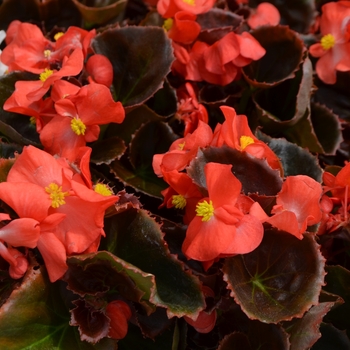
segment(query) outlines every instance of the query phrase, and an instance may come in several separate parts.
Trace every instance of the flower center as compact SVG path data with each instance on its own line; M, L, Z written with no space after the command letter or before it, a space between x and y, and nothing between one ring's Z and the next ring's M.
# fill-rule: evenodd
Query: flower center
M167 31L168 31L172 28L173 24L173 19L171 18L169 18L165 20L163 24L163 28Z
M186 205L187 202L184 196L180 194L178 195L173 195L172 198L172 203L176 209L183 209Z
M94 186L94 191L104 196L111 196L113 193L111 189L106 185L101 183L99 183Z
M197 216L202 216L202 221L209 221L214 214L214 208L211 200L210 199L209 203L205 200L202 202L197 204L196 209Z
M53 183L52 182L49 186L45 187L45 191L50 194L50 198L52 201L51 205L53 208L57 208L62 205L66 204L65 200L63 199L67 196L69 196L69 193L67 192L62 192L62 186L58 186L57 184Z
M84 135L86 130L86 126L82 121L80 118L73 118L71 122L71 127L74 133L78 135L78 136L83 135Z
M331 34L327 34L321 38L321 45L324 50L328 50L332 48L335 44L335 39L333 35Z
M179 150L183 150L185 146L185 140L184 142L179 144L178 146Z
M192 6L195 6L195 0L182 0L183 2L188 4Z
M51 76L53 74L53 70L52 70L45 68L45 70L40 74L39 79L43 82L45 82L49 76Z
M51 54L51 50L44 50L44 56L45 58L49 58Z
M252 137L243 135L243 136L240 137L240 140L241 150L243 150L249 145L254 143L254 141Z
M32 118L31 116L29 120L31 125L36 125L36 118L32 116Z
M58 39L64 35L64 33L63 32L59 32L54 35L54 38L57 42Z

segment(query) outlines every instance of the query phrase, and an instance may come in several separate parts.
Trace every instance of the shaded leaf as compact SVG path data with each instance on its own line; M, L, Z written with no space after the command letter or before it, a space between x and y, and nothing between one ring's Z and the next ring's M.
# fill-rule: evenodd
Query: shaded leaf
M93 24L105 24L109 21L113 19L116 21L122 19L127 2L126 0L108 0L107 2L104 0L103 1L99 0L85 1L71 0L75 5L81 14L86 23Z
M146 105L141 105L126 112L126 116L124 120L121 124L115 124L117 123L110 124L106 132L106 137L117 137L122 138L127 145L129 144L134 134L142 125L152 121L163 121L163 119Z
M50 31L54 26L66 28L70 26L79 26L81 23L81 17L79 12L74 5L71 0L51 0L47 1L29 0L6 0L1 2L0 11L0 29L6 30L10 23L14 20L19 20L23 22L31 22L35 21L45 26L46 30Z
M264 26L252 32L252 34L265 49L266 53L261 59L254 61L250 64L242 69L244 75L250 84L261 87L267 87L275 85L287 79L294 77L296 71L301 63L304 51L304 44L297 34L286 26L282 26Z
M101 251L99 252L69 257L67 263L69 267L64 279L68 284L69 289L80 296L91 295L99 295L111 291L115 292L127 299L136 302L147 301L151 298L152 293L156 293L155 288L155 280L153 275L144 272L127 262L108 252ZM147 303L142 304L150 310Z
M314 179L319 182L321 182L322 176L322 170L319 165L318 159L314 156L308 151L284 139L275 139L260 135L259 136L264 140L279 158L281 160L283 167L285 176L302 175L306 175Z
M126 150L125 144L123 140L117 137L109 138L97 141L92 144L91 162L98 165L103 164L109 164L116 159L119 160Z
M290 350L306 350L310 348L321 336L319 329L321 323L323 318L329 311L333 306L335 302L323 302L319 304L314 306L308 311L304 315L301 319L296 319L285 323L284 327L290 335L290 339L291 345Z
M199 150L197 156L190 164L187 170L188 175L194 180L194 182L204 189L206 189L206 183L204 171L204 166L209 162L214 162L224 164L232 164L232 173L239 179L242 184L242 191L246 194L253 193L257 193L261 195L275 195L281 190L282 180L279 174L279 171L271 169L266 161L261 159L256 158L245 152L241 152L226 146L218 148L214 147L209 147L203 150Z
M303 240L299 240L286 232L271 228L265 229L263 240L259 247L249 254L241 255L226 259L223 269L224 273L224 278L235 300L242 308L249 318L268 323L277 323L284 320L289 320L295 317L300 317L313 305L317 304L325 273L324 268L325 260L322 256L312 234L305 233Z
M24 277L21 285L13 291L6 303L1 306L0 313L0 348L13 350L28 349L38 350L47 349L56 349L60 350L71 349L88 350L97 349L104 350L111 349L115 346L116 341L106 338L101 340L96 346L80 341L77 328L69 326L69 311L65 299L62 299L62 295L67 292L61 281L54 283L50 283L45 270L32 263Z
M324 290L330 293L335 294L339 296L343 299L345 303L335 308L328 313L325 318L325 322L331 322L336 327L342 330L347 330L349 338L350 336L350 320L348 316L350 312L350 272L342 266L327 266L326 268L327 274L325 279L326 283Z
M137 27L132 26L120 28L110 29L95 37L92 42L92 46L95 52L106 56L112 62L114 74L113 83L116 101L121 101L124 107L138 105L144 102L152 96L158 90L162 87L164 78L170 71L170 67L174 59L171 43L162 28L154 27Z
M120 258L136 266L143 271L155 275L158 301L154 295L149 301L167 308L167 313L169 317L176 316L180 317L184 315L194 317L204 308L204 302L200 287L199 282L195 277L184 271L183 264L170 254L163 239L163 235L158 224L143 210L137 210L131 209L106 220L106 224L105 229L107 236L105 245L107 249Z
M310 109L310 97L313 84L313 70L311 62L307 57L295 75L294 79L288 79L279 84L268 89L264 89L257 93L253 99L261 116L260 121L264 132L269 133L284 132L282 131L289 127L293 127L305 115L306 111Z
M234 332L224 337L219 346L217 350L252 350L251 346L250 345L248 337L244 333L238 332Z
M139 175L132 169L123 164L121 161L115 160L110 165L111 172L115 175L117 179L124 183L125 186L130 186L134 188L134 189L138 191L157 198L162 198L161 191L165 189L168 185L160 178L154 177L154 180L150 181L149 179L146 179Z
M341 350L350 350L350 339L346 336L345 332L341 331L333 326L332 324L326 324L322 323L320 328L322 336L312 348L312 350L328 350L332 349Z
M325 154L331 155L335 155L336 151L339 147L343 139L341 131L341 126L340 122L338 118L331 110L324 106L317 103L311 103L311 121L318 140L322 146Z

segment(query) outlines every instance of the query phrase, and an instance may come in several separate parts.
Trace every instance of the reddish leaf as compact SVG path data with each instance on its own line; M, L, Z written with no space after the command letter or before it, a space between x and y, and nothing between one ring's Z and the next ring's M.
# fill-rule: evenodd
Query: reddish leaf
M305 234L303 239L299 240L293 236L285 232L270 228L265 230L264 238L259 247L249 254L241 255L226 259L223 270L224 276L232 295L242 308L249 318L269 323L277 323L284 320L289 320L295 317L301 317L312 305L316 305L324 280L325 273L324 268L325 260L322 256L312 234Z

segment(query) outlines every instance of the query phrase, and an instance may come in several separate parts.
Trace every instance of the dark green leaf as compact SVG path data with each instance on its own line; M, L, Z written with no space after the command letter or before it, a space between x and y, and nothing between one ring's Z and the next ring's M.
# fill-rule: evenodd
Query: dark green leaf
M150 301L156 304L167 308L168 317L175 315L179 317L186 315L192 316L197 314L205 306L198 279L183 270L183 264L170 254L163 239L163 235L158 224L143 210L137 210L131 209L106 220L106 225L105 229L107 236L107 244L106 245L111 252L120 258L136 266L144 272L153 274L156 280L157 300L150 299Z
M328 350L332 349L341 350L350 350L350 339L346 336L345 332L341 331L330 324L321 324L320 328L322 336L312 348L312 350Z

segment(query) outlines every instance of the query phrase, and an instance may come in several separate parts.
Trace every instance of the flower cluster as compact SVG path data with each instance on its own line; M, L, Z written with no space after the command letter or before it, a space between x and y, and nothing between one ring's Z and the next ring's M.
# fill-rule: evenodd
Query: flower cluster
M206 185L205 191L185 172L198 154L198 150L213 147L228 147L256 158L265 160L270 168L281 173L283 172L281 164L275 153L262 141L253 134L248 125L247 117L243 115L237 115L234 109L223 105L221 109L225 117L224 124L217 124L214 133L206 123L199 121L198 126L193 132L175 141L170 147L169 151L164 154L158 154L154 156L153 165L155 173L163 177L170 187L163 191L164 199L163 205L185 210L184 222L188 227L182 249L186 256L190 259L201 261L208 268L217 258L249 253L259 246L263 236L263 222L268 223L301 239L308 226L312 226L321 222L322 214L320 203L322 192L322 185L306 175L288 176L284 181L280 192L276 194L273 208L267 214L259 203L250 196L242 193L242 184L231 170L232 165L209 162L204 166L204 173Z

